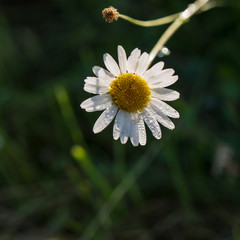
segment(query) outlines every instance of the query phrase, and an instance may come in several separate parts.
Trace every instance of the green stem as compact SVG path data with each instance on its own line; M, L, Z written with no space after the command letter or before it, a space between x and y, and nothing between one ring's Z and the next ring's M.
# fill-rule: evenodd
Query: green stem
M149 66L150 66L152 62L155 58L157 55L162 49L166 43L170 38L178 29L182 25L187 21L189 20L191 16L192 16L198 11L206 4L210 1L208 0L198 0L191 4L189 5L187 9L180 13L173 23L171 24L160 38L156 44L153 48L150 53L150 57Z
M154 20L146 21L138 20L122 14L119 14L119 17L136 25L143 26L143 27L147 27L158 26L173 22L179 15L181 13L177 13L165 17Z

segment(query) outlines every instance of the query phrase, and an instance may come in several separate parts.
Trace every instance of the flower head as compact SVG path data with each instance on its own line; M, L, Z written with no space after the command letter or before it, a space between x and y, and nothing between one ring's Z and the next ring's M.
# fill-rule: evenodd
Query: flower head
M111 23L115 20L116 21L117 21L119 16L119 12L116 11L118 10L111 6L108 8L106 8L102 11L103 17L104 18L106 22Z
M179 98L179 93L173 90L166 88L178 80L178 76L173 76L175 70L169 69L162 70L165 63L159 62L147 70L149 63L149 55L145 51L142 55L139 49L134 49L128 58L122 46L118 46L118 65L114 59L108 53L104 54L103 59L107 70L97 66L93 66L93 72L97 77L87 77L85 80L84 90L97 95L85 100L80 106L88 112L100 111L104 110L94 125L93 132L98 133L107 127L115 117L113 129L113 137L116 141L119 137L122 144L125 144L129 138L134 146L142 145L146 145L146 135L145 124L148 126L155 138L161 139L161 131L159 123L170 129L174 129L175 126L169 117L178 118L179 114L177 111L163 101L172 101Z

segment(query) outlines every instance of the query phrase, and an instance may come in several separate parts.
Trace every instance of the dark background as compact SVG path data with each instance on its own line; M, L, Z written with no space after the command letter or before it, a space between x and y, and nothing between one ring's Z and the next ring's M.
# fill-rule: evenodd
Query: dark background
M0 2L0 239L35 240L64 240L79 239L84 233L85 239L108 240L126 240L135 238L141 240L240 240L240 234L240 90L240 10L238 1L226 1L226 5L195 16L178 30L166 45L171 51L171 55L163 58L166 67L174 68L180 80L171 88L181 93L180 99L170 104L180 112L181 118L174 120L177 128L173 131L162 128L164 137L159 141L155 140L148 131L148 141L146 146L135 148L129 143L123 145L112 139L112 125L97 135L93 134L92 127L100 113L87 113L79 107L80 103L91 95L83 91L84 78L93 75L91 68L95 65L103 66L102 55L106 52L117 58L117 45L122 45L128 54L136 47L149 53L167 26L143 28L131 24L121 19L111 24L105 23L101 14L102 9L111 5L117 8L119 12L143 20L154 19L184 10L190 1L184 0L134 0L109 1L89 0L6 0ZM109 197L120 183L119 189L125 193L114 206L114 200ZM134 172L139 161L145 162L139 177ZM96 217L99 212L105 216L100 215L100 223ZM106 209L102 209L104 202Z

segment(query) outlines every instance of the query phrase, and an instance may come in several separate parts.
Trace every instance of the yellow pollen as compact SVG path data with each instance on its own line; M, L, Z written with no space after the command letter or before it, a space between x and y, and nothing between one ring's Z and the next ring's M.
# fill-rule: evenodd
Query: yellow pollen
M146 107L150 100L151 92L149 87L146 81L139 76L131 73L127 73L119 75L112 83L111 83L109 92L115 105L120 109L122 109L128 112L135 112L140 111Z

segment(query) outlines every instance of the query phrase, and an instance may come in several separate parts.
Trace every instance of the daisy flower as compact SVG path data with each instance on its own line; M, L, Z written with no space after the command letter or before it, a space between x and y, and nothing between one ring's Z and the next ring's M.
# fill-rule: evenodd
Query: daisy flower
M93 133L99 133L104 129L115 119L113 129L113 138L116 140L120 138L121 143L125 144L130 137L133 146L146 145L146 134L145 123L156 139L161 139L161 131L159 123L170 129L174 129L174 123L168 118L179 118L179 113L163 101L172 101L179 98L179 92L166 88L178 80L178 76L173 76L175 70L169 69L163 70L164 62L158 62L148 70L149 60L149 54L145 52L141 54L141 51L137 48L133 50L128 58L125 51L122 46L118 46L118 65L109 53L104 54L103 59L107 70L98 66L93 66L93 72L97 77L87 77L85 80L84 91L97 95L85 100L80 106L88 112L100 111L104 110L95 123L93 129Z

